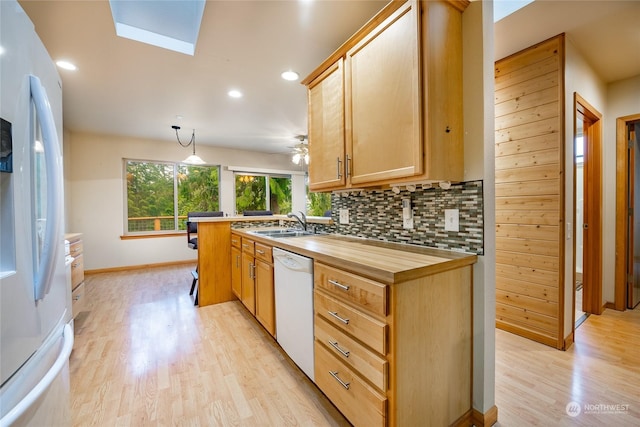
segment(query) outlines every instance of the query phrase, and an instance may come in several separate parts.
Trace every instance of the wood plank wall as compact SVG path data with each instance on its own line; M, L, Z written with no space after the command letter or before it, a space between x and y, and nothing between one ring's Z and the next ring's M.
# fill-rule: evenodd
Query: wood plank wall
M564 175L564 36L560 35L500 60L495 63L495 145L496 220L496 327L562 349L563 301Z

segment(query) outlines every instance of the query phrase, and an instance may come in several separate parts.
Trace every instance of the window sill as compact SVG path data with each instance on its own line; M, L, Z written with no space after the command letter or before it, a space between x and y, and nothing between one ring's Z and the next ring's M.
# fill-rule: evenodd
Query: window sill
M161 233L135 234L121 235L120 238L122 240L147 239L145 238L159 238L170 237L185 236L187 231L181 232L175 232Z

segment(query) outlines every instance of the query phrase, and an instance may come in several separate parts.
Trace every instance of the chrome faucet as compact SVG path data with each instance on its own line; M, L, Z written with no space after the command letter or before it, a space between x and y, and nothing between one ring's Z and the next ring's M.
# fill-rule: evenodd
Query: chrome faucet
M301 211L299 211L300 216L290 211L287 215L288 218L295 218L300 224L303 228L303 230L307 231L307 226L306 215Z

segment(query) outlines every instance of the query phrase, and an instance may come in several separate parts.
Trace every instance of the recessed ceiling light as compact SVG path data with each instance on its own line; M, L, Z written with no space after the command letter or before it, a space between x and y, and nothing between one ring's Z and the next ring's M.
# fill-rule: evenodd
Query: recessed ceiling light
M228 92L228 96L234 98L240 98L244 95L238 90L231 90Z
M57 66L63 69L73 71L77 70L77 67L72 63L68 61L62 60L60 60L56 62Z
M281 73L281 77L286 80L289 81L295 81L299 78L299 74L293 71L289 70Z

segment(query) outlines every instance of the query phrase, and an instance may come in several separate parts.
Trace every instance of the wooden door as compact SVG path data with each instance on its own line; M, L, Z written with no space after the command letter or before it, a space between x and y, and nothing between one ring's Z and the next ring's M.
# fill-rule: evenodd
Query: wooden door
M583 230L575 230L582 233L583 243L583 275L582 279L583 287L583 299L582 310L587 313L600 315L603 309L602 298L602 148L602 137L601 114L581 96L575 93L575 118L583 123L584 153L584 200L583 204L584 208Z
M640 197L636 197L636 193L640 193L640 173L637 169L640 165L640 140L639 136L640 130L640 121L629 123L627 127L627 138L629 142L629 164L628 168L629 182L628 200L629 208L628 232L627 271L627 303L626 308L631 309L635 308L640 302Z
M275 337L275 306L274 283L274 273L272 265L260 260L256 260L256 265L255 272L256 278L255 282L256 290L256 309L255 313L256 317L259 321L271 335Z
M341 58L309 84L308 91L309 114L308 118L309 146L309 188L314 191L335 188L344 186L346 182L345 169L344 88L344 74L343 59Z
M345 110L346 115L347 171L352 185L362 184L418 175L422 173L424 165L422 136L420 63L419 44L419 4L410 0L385 20L374 30L347 52L345 72L346 97Z
M243 252L242 255L242 280L241 299L246 308L255 316L255 263L253 255Z
M232 291L238 299L242 298L241 290L242 292L242 255L240 250L236 247L231 247L231 263Z

